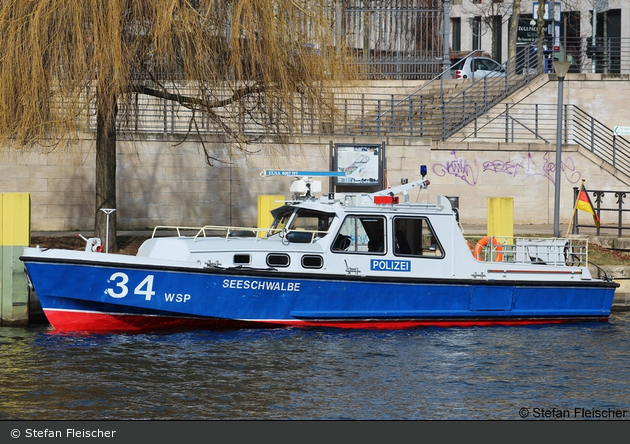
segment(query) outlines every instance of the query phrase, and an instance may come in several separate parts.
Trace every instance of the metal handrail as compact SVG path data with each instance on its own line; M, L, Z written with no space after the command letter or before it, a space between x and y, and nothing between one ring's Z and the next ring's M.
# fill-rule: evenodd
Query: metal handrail
M545 70L532 46L506 63L506 76L453 82L458 87L466 85L465 90L456 94L444 87L445 70L411 93L399 94L371 94L352 92L332 91L338 113L325 118L319 117L309 109L309 105L296 97L295 105L290 111L291 115L273 115L273 122L280 132L308 135L344 135L430 137L434 139L445 140L452 137L471 123L477 127L485 115L506 96L530 82L534 77ZM209 119L176 104L141 95L137 100L127 101L134 106L122 107L118 119L119 139L134 138L141 133L144 140L152 133L157 133L161 140L166 134L178 137L189 137L192 118L201 138L209 134L223 134L226 130ZM625 139L613 136L610 130L592 117L575 107L568 107L565 114L564 137L565 143L578 143L604 159L608 163L630 175L630 150ZM584 38L567 39L567 53L574 61L569 72L630 72L630 39L606 38L591 49ZM499 116L515 128L511 131L506 124L503 132L506 142L508 133L514 134L521 129L538 140L553 140L555 133L549 128L542 128L546 123L544 116L529 125L525 119L515 118L512 107L503 114L491 111L496 121L482 124L484 131L470 131L476 138L497 125ZM234 131L254 138L265 133L259 122L261 116L245 112L233 125ZM90 130L96 127L95 114L88 109L85 116ZM190 82L181 86L182 93L195 94L195 85ZM428 87L435 84L440 77L440 89L432 95L427 92ZM237 106L216 111L233 114L239 112ZM242 103L248 112L255 108L251 103ZM474 57L475 51L465 57Z
M514 91L522 87L543 71L541 64L532 55L529 49L515 56L506 62L506 69L505 76L485 77L481 81L473 82L468 88L449 100L444 102L443 107L442 132L441 139L445 140L480 115L486 112ZM534 67L529 64L536 60Z
M447 67L449 68L444 69L439 73L421 86L412 92L400 99L386 111L376 117L374 120L380 119L383 116L390 113L397 107L408 100L417 95L425 88L432 84L432 83L440 79L440 100L444 99L443 98L443 86L444 74L452 70L452 66ZM485 52L482 50L474 50L464 57L459 60L458 63L472 57L474 58L474 54L479 53L483 54ZM473 82L474 80L474 72L473 74Z
M503 112L497 106L492 113L484 116L479 116L471 122L472 128L468 127L464 129L461 140L485 140L498 139L507 143L520 142L529 142L533 140L540 140L546 143L556 138L557 126L557 104L510 104L506 103ZM566 144L576 144L582 146L625 175L630 176L630 142L626 137L614 135L613 130L575 105L565 104L563 112L564 116L562 142Z
M572 120L573 128L572 134L576 142L588 149L602 159L625 174L630 176L630 141L624 137L615 135L612 129L608 127L576 106L571 106L574 116Z
M298 97L288 116L278 115L273 117L279 131L288 133L292 131L312 135L382 135L385 131L391 135L420 135L445 140L463 126L491 108L499 99L525 85L545 69L531 49L519 54L515 60L507 61L506 77L453 81L452 85L461 86L467 85L465 91L448 98L449 90L445 86L444 74L446 70L410 93L400 94L374 94L355 92L332 91L338 113L327 119L318 117ZM158 99L143 96L128 102L135 104L119 113L119 128L123 139L138 133L156 133L189 135L193 117L201 135L224 133L224 128L217 126L209 119L170 102L166 103ZM239 120L233 123L235 131L254 137L264 134L264 129L258 123L258 116L245 113ZM91 112L85 115L89 128L95 128L95 117ZM440 77L441 87L432 94L426 92ZM194 94L194 84L181 85L182 93L189 87L189 94ZM586 65L582 56L575 68L584 69ZM237 113L239 109L225 108L225 113ZM612 66L626 66L618 63ZM292 126L288 122L298 122ZM245 103L246 109L251 104ZM223 111L217 110L219 116Z

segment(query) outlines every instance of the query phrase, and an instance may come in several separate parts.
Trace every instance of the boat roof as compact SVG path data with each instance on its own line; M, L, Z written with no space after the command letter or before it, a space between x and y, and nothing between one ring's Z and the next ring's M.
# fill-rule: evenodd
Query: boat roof
M448 199L443 196L437 196L436 203L420 202L410 202L407 191L414 188L426 189L431 183L425 178L395 187L371 193L334 193L324 194L317 198L311 192L314 181L310 178L306 177L295 180L291 187L292 191L296 189L303 191L293 195L292 199L286 201L280 206L271 211L274 218L283 213L296 207L313 209L314 210L335 213L341 209L345 211L362 212L417 211L435 213L452 213L453 209ZM399 194L403 193L402 200ZM299 183L296 187L295 183Z

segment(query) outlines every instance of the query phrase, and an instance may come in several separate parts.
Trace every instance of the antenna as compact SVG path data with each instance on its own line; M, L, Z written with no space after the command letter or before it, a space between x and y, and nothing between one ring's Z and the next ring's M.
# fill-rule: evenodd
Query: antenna
M403 193L405 197L405 202L408 201L408 195L407 190L415 187L419 187L421 189L426 189L430 183L428 179L424 179L427 174L427 168L425 164L420 167L420 172L422 179L397 186L390 189L382 190L371 194L371 196L380 196L389 195L393 196L398 193Z
M321 192L321 181L314 180L310 177L342 177L346 175L345 172L319 171L303 171L281 170L266 170L261 173L261 177L280 176L291 177L295 178L290 187L290 191L296 193L301 193L301 197L308 198L313 197L312 193Z
M109 231L109 220L110 214L116 211L116 209L101 209L106 215L107 216L106 229L106 234L105 253L109 252L108 251L108 247Z

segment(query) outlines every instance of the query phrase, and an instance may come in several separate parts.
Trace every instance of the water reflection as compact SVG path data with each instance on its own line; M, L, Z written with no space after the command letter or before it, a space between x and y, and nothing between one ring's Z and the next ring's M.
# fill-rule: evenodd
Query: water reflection
M612 407L629 410L630 362L625 345L630 338L630 315L616 312L608 324L590 323L561 326L449 329L430 328L399 331L354 331L305 329L206 331L168 334L112 335L59 335L46 330L0 329L0 419L486 419L518 419L519 407L600 408Z

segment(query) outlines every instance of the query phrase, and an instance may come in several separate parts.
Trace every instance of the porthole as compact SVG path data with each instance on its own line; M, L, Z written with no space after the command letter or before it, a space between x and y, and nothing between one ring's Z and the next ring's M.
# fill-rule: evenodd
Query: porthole
M290 264L290 257L286 254L273 253L268 255L266 261L268 266L273 267L288 267Z
M233 263L236 265L247 265L251 264L251 256L248 254L235 254L233 258Z
M318 269L323 267L323 259L321 256L317 255L303 255L301 261L303 269L304 268Z

